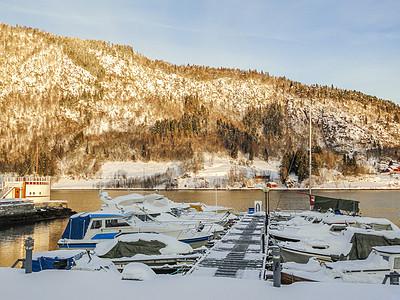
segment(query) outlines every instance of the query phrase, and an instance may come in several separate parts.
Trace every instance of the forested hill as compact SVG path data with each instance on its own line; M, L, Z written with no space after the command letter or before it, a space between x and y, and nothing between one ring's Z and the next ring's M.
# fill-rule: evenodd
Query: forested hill
M58 36L35 29L0 25L0 173L13 172L21 175L34 173L37 157L39 162L38 174L47 175L90 175L95 173L104 162L122 160L186 161L189 167L201 166L202 153L226 153L235 158L243 152L250 161L256 156L265 159L282 157L292 151L306 151L308 140L308 118L311 110L313 129L313 144L317 146L320 152L342 156L343 154L396 155L399 144L400 108L393 103L360 93L326 86L309 86L280 77L275 77L262 72L188 65L180 66L161 61L150 60L129 46L114 45L106 42Z

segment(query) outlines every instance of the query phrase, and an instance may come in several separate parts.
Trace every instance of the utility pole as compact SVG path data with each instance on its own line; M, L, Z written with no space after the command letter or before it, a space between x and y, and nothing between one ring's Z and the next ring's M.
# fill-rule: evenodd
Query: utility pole
M309 121L309 188L310 206L310 210L312 210L311 202L312 188L312 129L311 114L312 100L310 100L310 104Z

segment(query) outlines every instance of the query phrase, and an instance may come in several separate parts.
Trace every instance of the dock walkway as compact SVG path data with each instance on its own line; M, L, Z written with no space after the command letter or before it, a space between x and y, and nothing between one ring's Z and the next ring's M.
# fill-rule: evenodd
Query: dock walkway
M246 214L230 229L224 237L220 240L207 252L203 258L198 261L188 274L190 276L224 277L254 279L259 279L262 269L264 255L261 250L261 235L264 228L265 216L258 214Z

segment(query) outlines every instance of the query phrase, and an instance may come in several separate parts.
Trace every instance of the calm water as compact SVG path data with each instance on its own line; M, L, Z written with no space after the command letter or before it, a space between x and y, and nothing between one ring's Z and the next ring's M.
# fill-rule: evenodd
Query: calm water
M35 241L34 252L52 250L57 249L57 241L61 236L69 219L63 219L47 222L38 223L33 225L17 226L0 231L0 267L9 267L19 258L24 258L24 239L30 235ZM400 191L353 191L343 190L341 191L312 191L316 195L336 197L360 201L361 215L365 216L387 218L400 227ZM249 207L254 207L254 201L264 201L265 197L264 193L258 189L248 191L195 191L158 191L175 202L201 202L206 204L233 207L237 211L248 211ZM78 212L99 210L102 203L98 196L98 191L52 191L52 200L67 200L70 208ZM308 196L291 191L271 191L269 197L270 209L308 209ZM108 191L111 198L132 193L132 191L120 190L118 191ZM154 192L134 191L141 194L149 194Z

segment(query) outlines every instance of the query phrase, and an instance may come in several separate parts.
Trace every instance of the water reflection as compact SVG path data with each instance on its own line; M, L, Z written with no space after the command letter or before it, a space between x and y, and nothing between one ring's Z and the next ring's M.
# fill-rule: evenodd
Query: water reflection
M10 266L17 260L25 257L24 241L29 236L34 239L34 252L52 250L57 249L57 242L60 237L60 232L62 232L66 225L68 219L63 219L61 220L56 220L49 222L42 222L35 224L24 225L12 227L0 231L1 232L0 239L0 266L3 267Z

